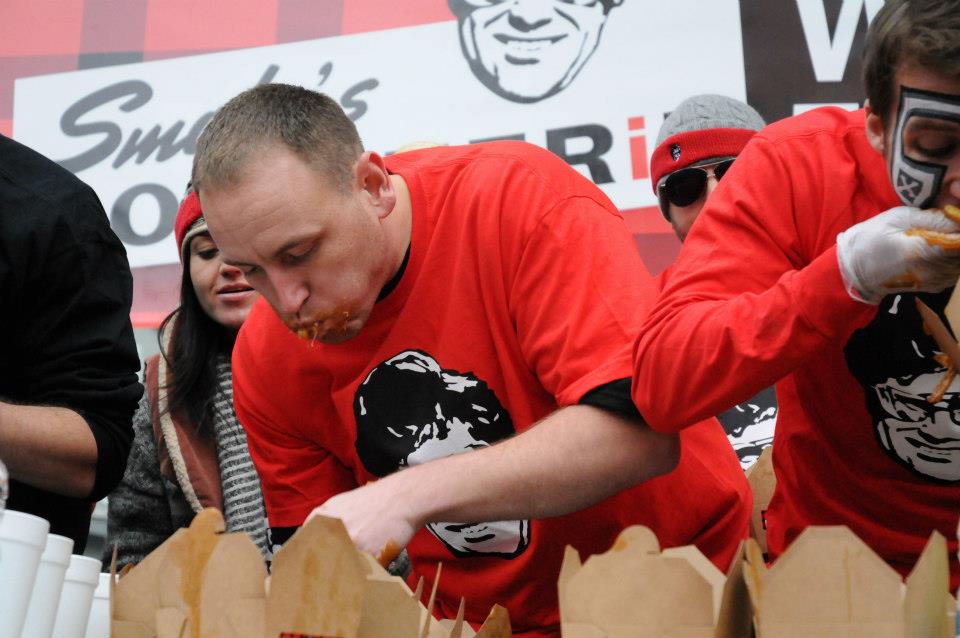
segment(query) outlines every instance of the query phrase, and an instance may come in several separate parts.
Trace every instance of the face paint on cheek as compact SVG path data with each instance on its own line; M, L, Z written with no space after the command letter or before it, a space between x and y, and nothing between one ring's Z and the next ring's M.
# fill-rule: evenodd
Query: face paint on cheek
M938 196L947 167L943 164L913 159L906 154L903 141L908 121L913 117L933 118L960 122L960 97L902 86L896 125L893 132L890 165L890 174L895 190L904 204L920 208L930 207Z

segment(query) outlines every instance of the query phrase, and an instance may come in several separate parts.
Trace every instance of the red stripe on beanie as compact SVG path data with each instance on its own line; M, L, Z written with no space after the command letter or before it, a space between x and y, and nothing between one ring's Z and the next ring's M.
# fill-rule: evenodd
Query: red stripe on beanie
M191 190L180 206L176 218L174 231L178 249L180 253L182 262L184 249L183 243L185 236L190 228L202 215L200 202L197 193Z
M681 132L666 138L653 152L650 164L652 188L656 194L656 186L663 176L705 159L716 157L737 156L756 132L749 129L727 128L715 128Z

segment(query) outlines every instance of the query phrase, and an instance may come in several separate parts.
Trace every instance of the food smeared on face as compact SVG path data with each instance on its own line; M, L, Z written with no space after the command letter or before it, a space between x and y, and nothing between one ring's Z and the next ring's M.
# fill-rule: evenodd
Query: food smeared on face
M298 337L312 342L316 341L327 334L340 334L348 332L348 324L351 315L349 310L339 308L329 314L318 318L308 325L299 327L294 330Z

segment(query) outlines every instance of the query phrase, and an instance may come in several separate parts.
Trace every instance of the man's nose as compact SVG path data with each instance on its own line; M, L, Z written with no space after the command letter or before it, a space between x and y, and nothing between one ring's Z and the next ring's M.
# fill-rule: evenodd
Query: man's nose
M541 28L552 21L552 0L517 0L510 9L508 20L509 25L518 31L526 32Z
M275 293L278 309L283 316L296 317L301 320L308 320L310 317L298 317L299 313L308 296L308 289L304 282L284 273L269 275L270 284Z
M956 411L943 409L935 409L932 420L932 424L924 428L924 432L928 435L942 439L954 441L960 439L960 424L955 420L956 416Z
M705 190L706 197L709 198L710 194L715 190L719 183L715 176L711 174L712 175L708 175Z

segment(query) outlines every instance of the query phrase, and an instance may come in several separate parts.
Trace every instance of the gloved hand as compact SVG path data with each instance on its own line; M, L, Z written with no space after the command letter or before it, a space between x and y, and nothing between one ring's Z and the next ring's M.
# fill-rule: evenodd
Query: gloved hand
M875 304L888 294L899 292L938 292L955 284L960 276L960 222L960 210L948 206L946 211L901 206L883 212L840 233L837 238L837 254L841 273L848 292L854 299Z

